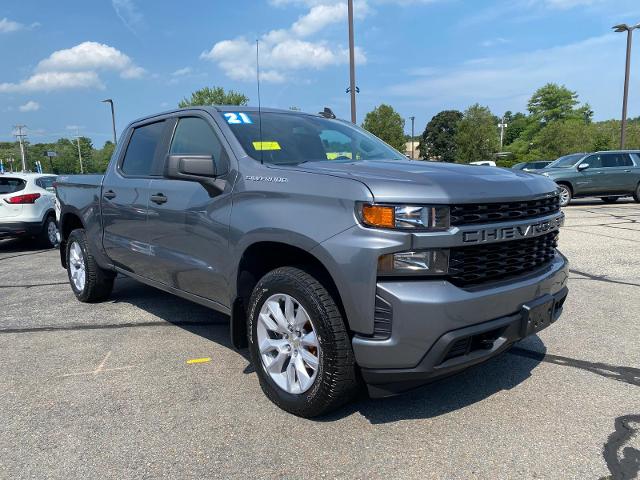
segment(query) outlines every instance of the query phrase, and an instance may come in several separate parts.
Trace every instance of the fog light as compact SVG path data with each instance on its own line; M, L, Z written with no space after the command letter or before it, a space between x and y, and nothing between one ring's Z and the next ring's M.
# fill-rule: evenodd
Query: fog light
M437 250L406 251L383 255L379 258L378 265L378 274L387 276L392 275L442 275L448 273L449 251L444 249Z

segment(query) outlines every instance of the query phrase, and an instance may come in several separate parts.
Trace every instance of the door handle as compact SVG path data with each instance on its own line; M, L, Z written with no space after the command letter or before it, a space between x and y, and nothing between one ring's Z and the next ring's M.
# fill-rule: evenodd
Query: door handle
M160 193L153 195L150 196L150 200L155 203L159 205L167 202L167 198L164 194Z
M109 190L103 194L103 198L110 200L116 197L116 193L111 190Z
M625 173L629 173L632 171L629 169L624 170Z

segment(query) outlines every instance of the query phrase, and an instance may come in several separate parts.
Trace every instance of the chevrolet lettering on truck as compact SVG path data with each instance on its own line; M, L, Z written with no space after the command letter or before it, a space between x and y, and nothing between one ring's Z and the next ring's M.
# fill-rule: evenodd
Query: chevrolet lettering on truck
M181 109L143 118L128 125L104 175L62 176L56 181L60 212L61 263L68 272L71 288L80 302L98 302L108 299L118 273L229 315L231 341L237 349L247 347L263 392L278 406L298 416L313 417L333 410L352 399L365 385L371 397L391 396L453 374L500 354L519 340L543 330L559 318L567 295L568 263L556 247L563 218L556 183L542 176L502 168L412 161L363 129L334 117L328 109L317 115L291 111L222 106Z

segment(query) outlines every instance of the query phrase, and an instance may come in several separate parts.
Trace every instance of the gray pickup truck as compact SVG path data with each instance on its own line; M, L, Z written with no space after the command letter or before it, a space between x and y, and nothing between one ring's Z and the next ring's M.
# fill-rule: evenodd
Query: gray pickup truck
M567 293L568 262L557 250L558 231L563 221L556 184L543 176L496 168L411 161L369 133L326 112L317 115L246 107L205 107L172 111L136 121L127 126L104 176L60 176L56 189L60 204L61 262L68 272L72 290L80 301L95 302L108 299L118 273L230 315L231 342L238 348L248 347L263 391L277 406L305 418L323 414L352 399L363 382L372 397L389 396L452 374L497 355L517 341L548 326L560 316Z

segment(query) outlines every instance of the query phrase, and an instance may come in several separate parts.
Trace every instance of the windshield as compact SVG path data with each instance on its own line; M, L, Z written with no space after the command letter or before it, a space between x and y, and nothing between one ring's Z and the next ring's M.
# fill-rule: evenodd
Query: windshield
M257 160L273 164L296 164L305 162L328 161L341 161L345 162L365 160L406 160L406 157L364 130L347 122L302 114L263 112L259 121L257 112L240 112L226 111L222 113L232 131L248 155Z
M560 157L546 167L547 168L571 168L586 155L582 154L571 154L564 156Z

